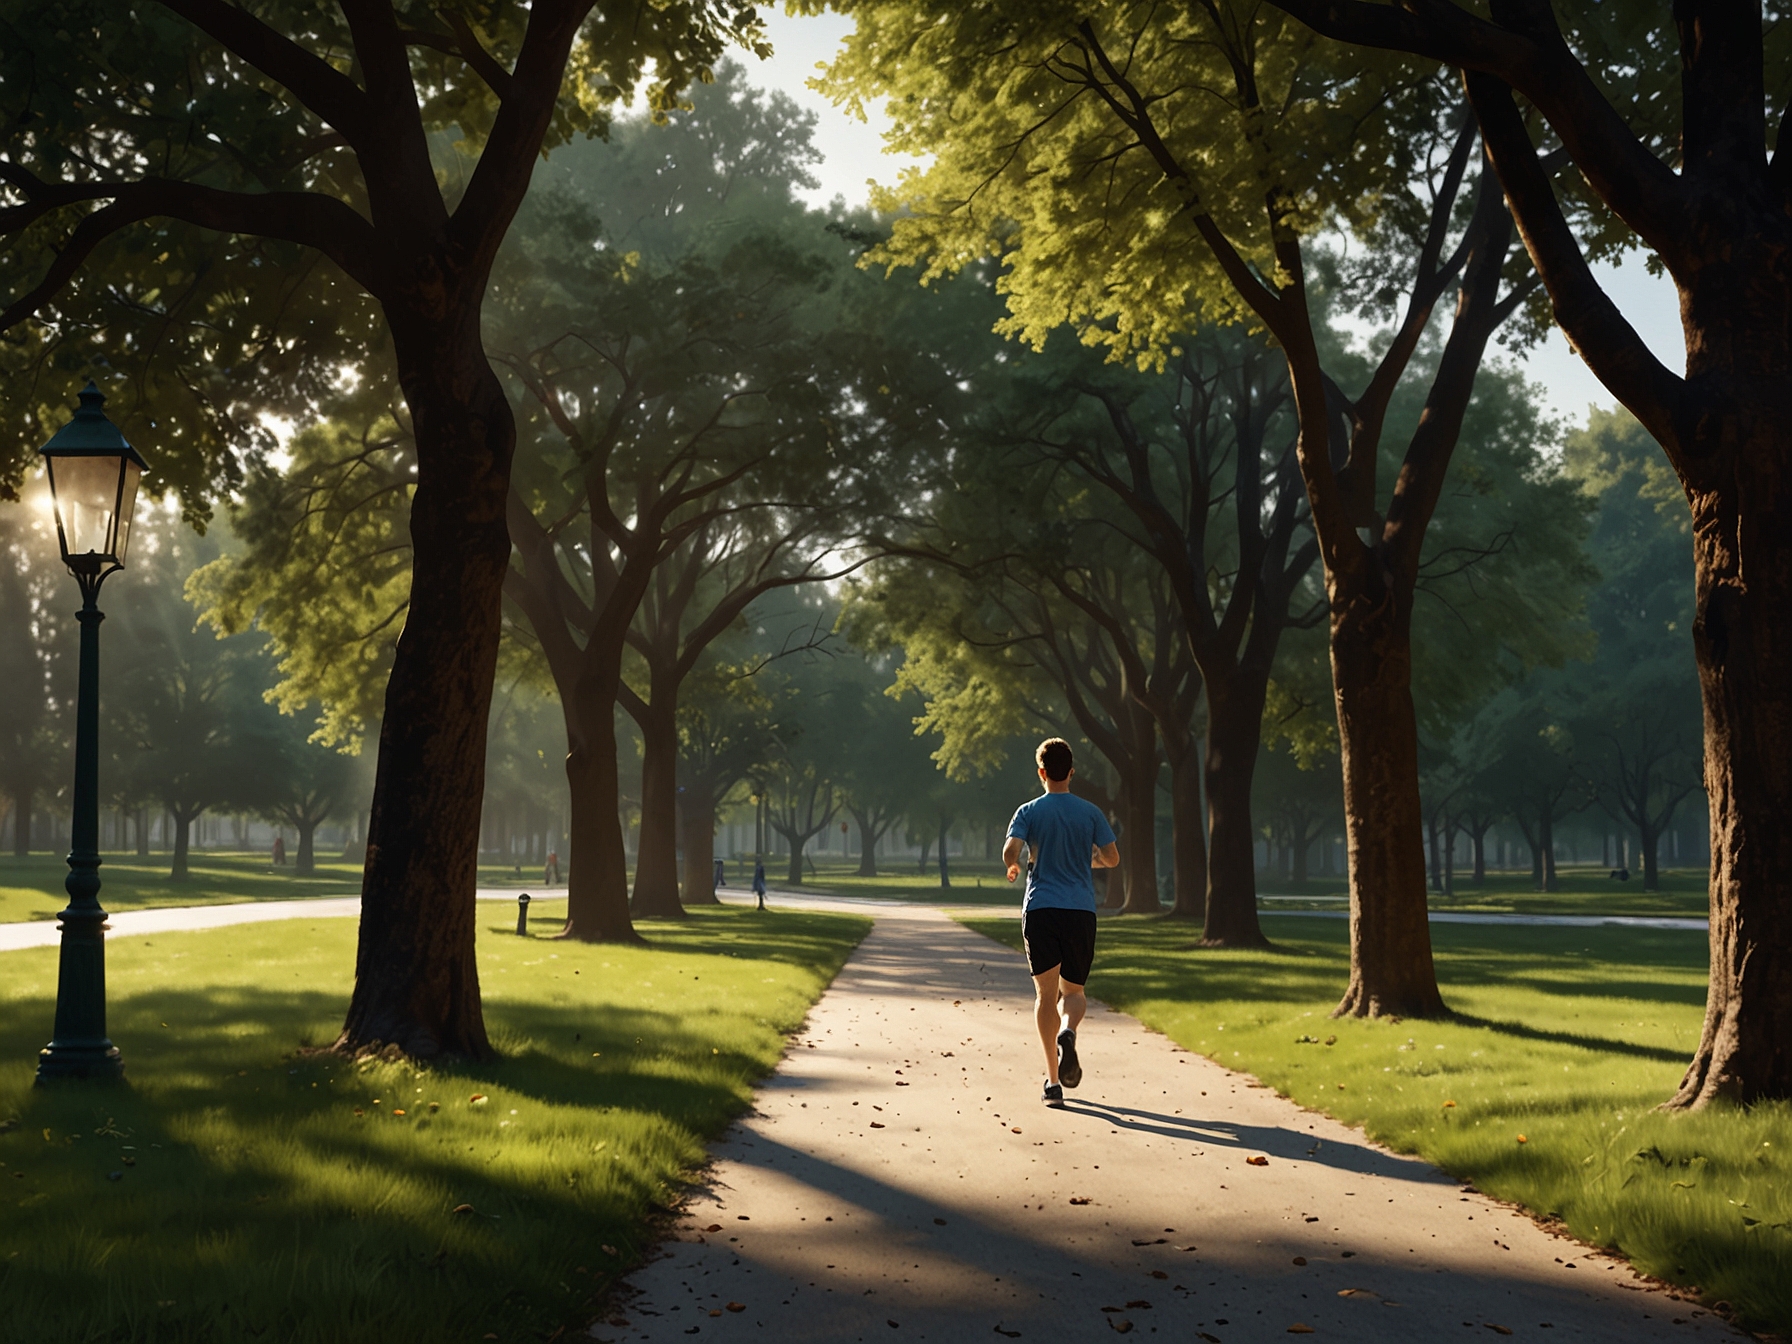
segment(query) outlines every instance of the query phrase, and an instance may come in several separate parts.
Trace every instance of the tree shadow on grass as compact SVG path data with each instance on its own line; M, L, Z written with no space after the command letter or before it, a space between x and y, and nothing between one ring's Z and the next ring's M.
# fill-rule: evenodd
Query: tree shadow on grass
M1524 1023L1483 1018L1468 1014L1456 1013L1453 1018L1456 1023L1522 1039L1570 1046L1594 1052L1619 1054L1673 1064L1685 1064L1689 1059L1689 1051L1650 1045L1608 1037L1534 1027Z

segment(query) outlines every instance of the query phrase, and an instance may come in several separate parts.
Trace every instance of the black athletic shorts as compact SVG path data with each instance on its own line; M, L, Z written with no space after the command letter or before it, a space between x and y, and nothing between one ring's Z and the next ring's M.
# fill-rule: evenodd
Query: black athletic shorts
M1023 939L1031 973L1037 975L1057 967L1062 979L1076 985L1086 985L1091 971L1095 947L1097 918L1094 912L1057 908L1039 908L1026 911L1023 916Z

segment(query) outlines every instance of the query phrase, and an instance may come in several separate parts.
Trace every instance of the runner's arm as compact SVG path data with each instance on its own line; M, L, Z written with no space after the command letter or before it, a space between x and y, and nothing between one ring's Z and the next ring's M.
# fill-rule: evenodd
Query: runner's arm
M1020 874L1020 868L1024 847L1023 841L1019 837L1009 836L1006 841L1003 852L1003 859L1007 869L1007 880L1012 884Z
M1092 857L1092 868L1113 868L1119 866L1120 858L1116 842L1110 842L1104 846L1094 847Z

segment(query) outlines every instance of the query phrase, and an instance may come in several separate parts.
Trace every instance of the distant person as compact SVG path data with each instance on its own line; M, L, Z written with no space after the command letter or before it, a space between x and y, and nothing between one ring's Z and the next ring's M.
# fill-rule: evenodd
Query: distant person
M1068 792L1074 772L1072 750L1064 740L1055 737L1041 743L1035 755L1044 794L1018 808L1009 826L1003 856L1010 884L1019 877L1024 850L1031 850L1023 907L1023 942L1036 989L1036 1021L1048 1068L1041 1098L1049 1105L1062 1105L1064 1086L1076 1088L1084 1076L1076 1050L1076 1030L1086 1011L1085 987L1092 967L1097 921L1092 869L1116 867L1120 861L1113 830L1099 807Z
M725 874L725 860L716 857L714 864L712 890L717 890L721 887L727 885Z
M275 866L286 866L286 852L282 833L277 832L272 848L272 861Z
M544 884L550 886L557 885L560 880L560 868L557 851L550 850L547 855L544 870Z
M756 896L758 908L765 909L766 882L764 865L762 858L756 858L752 883L752 889Z

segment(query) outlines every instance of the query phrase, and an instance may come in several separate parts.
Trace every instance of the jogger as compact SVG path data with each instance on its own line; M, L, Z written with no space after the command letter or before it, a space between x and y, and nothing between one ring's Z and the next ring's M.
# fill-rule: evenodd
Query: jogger
M1100 809L1068 792L1074 770L1071 749L1062 738L1043 741L1035 754L1044 795L1020 806L1009 826L1004 856L1010 883L1019 878L1024 850L1031 850L1023 909L1023 937L1036 991L1036 1021L1048 1065L1042 1097L1049 1105L1062 1102L1063 1086L1076 1087L1083 1076L1074 1036L1086 1009L1084 988L1092 967L1096 930L1096 908L1091 869L1117 866L1119 859L1114 833Z

